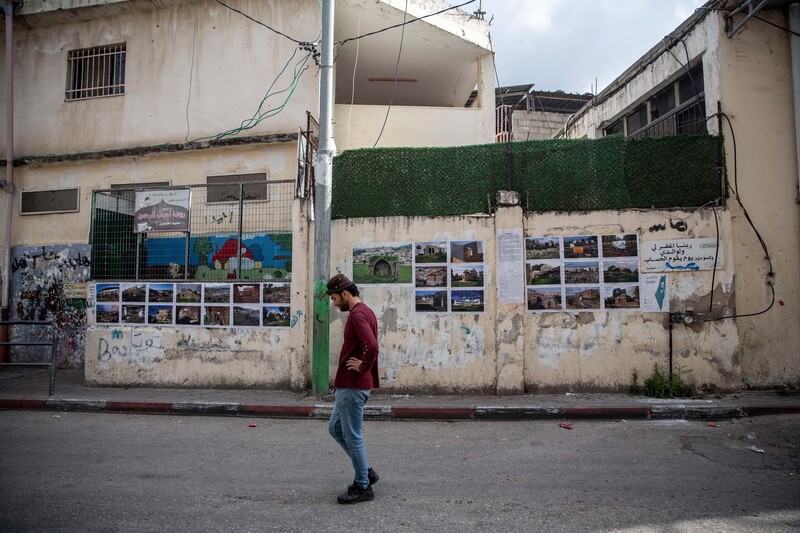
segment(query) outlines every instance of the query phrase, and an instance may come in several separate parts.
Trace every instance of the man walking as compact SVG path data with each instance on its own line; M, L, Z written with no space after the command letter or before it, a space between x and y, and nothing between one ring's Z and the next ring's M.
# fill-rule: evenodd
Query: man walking
M329 432L350 457L355 473L354 481L347 491L337 496L338 504L350 504L372 500L374 496L372 486L380 477L368 464L362 433L364 407L373 388L379 388L377 321L374 312L360 300L358 286L343 274L337 274L328 281L326 291L334 305L340 310L349 314L344 330L343 341L334 383L335 391L335 404L328 425Z

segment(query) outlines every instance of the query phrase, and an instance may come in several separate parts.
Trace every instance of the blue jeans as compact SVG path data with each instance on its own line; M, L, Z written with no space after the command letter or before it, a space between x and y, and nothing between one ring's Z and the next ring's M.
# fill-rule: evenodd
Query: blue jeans
M369 487L368 472L369 466L362 436L362 430L364 407L370 395L371 390L349 389L335 389L335 404L328 425L328 431L344 450L350 458L355 472L355 483L362 488Z

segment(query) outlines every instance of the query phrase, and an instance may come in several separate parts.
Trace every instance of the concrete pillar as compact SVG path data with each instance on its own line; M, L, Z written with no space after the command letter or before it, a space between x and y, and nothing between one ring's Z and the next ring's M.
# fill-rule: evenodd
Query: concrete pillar
M523 213L520 203L519 193L508 191L499 191L497 199L498 208L495 214L495 227L497 234L496 247L497 251L496 266L497 293L496 318L496 370L498 395L523 394L524 390L524 265Z

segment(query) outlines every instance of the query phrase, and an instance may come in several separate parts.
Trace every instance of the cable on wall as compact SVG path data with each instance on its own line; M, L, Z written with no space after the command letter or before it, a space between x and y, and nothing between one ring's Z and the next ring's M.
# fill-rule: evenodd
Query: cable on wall
M195 55L195 48L197 28L197 6L195 6L194 13L194 22L193 29L192 48L191 61L188 92L186 108L186 115L187 131L184 141L188 142L190 131L190 125L189 110L192 92L193 74Z
M739 195L738 178L738 160L737 147L734 130L729 116L725 113L717 113L707 118L707 120L719 116L724 117L731 133L733 147L734 171L734 180L735 188L727 184L735 199L741 208L744 215L754 232L765 254L765 258L768 264L769 269L767 275L768 279L767 283L770 288L771 294L771 301L767 307L761 311L752 313L728 315L719 317L706 319L705 322L717 321L726 319L758 316L767 312L772 308L775 302L775 291L773 282L775 274L768 249L766 243L755 226Z
M407 14L408 0L405 0L404 13L403 19L404 21L401 28L401 35L400 42L396 64L393 83L392 91L389 103L382 127L377 139L373 145L374 149L380 140L385 128L391 108L395 94L397 85L397 79L402 50L404 39L405 23Z
M477 0L471 0L460 4L449 7L436 12L406 21L407 7L407 1L406 5L403 23L390 26L355 37L349 38L336 42L335 45L340 46L345 44L345 43L371 36L399 27L403 26L437 15L462 7L475 2Z

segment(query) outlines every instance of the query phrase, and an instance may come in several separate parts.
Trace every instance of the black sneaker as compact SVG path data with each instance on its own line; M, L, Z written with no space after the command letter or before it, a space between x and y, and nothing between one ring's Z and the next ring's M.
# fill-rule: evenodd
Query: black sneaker
M373 500L374 498L374 494L371 485L364 489L353 483L346 492L337 496L337 502L340 504L351 504Z
M370 485L373 485L377 483L380 478L380 476L375 472L373 468L370 467L368 470L368 480Z

